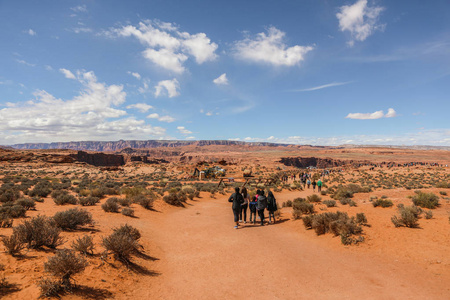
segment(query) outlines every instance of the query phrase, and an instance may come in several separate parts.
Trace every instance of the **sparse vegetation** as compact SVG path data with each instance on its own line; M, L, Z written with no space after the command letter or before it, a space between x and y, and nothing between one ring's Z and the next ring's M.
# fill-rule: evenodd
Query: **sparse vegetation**
M140 232L135 228L128 225L124 225L116 229L115 228L113 233L107 237L103 238L102 244L106 250L112 252L115 258L124 262L129 262L131 257L134 253L138 252L141 247L138 241L140 238Z
M87 235L82 235L84 236L77 238L74 242L73 241L71 246L73 250L85 255L90 254L92 255L94 250L94 245L92 237Z
M75 209L71 209L61 212L57 212L53 217L54 220L57 226L64 230L75 230L78 226L82 226L88 224L92 224L93 222L91 213L83 209L73 208Z
M378 199L372 202L372 203L374 207L378 207L379 206L385 208L393 206L393 202L391 200L387 199Z
M399 227L403 226L411 228L415 228L418 227L418 223L419 215L423 212L421 211L423 210L416 206L405 206L401 208L399 208L399 216L392 216L391 220L395 227Z
M419 206L425 208L434 209L439 206L439 197L436 195L432 193L424 193L419 191L412 197L412 201L414 205Z
M117 198L113 197L108 199L107 198L106 202L101 205L101 207L105 212L109 212L118 213L119 211L120 206L119 206Z
M57 247L63 243L63 239L60 235L61 230L57 227L55 221L51 218L45 216L41 216L34 217L30 220L26 220L21 224L13 228L13 235L17 235L19 240L27 245L27 248L38 249L44 246L53 249Z

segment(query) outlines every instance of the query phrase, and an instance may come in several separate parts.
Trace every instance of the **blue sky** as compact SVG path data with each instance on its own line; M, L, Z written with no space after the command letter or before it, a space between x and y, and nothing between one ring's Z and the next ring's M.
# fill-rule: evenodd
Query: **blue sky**
M7 145L28 142L56 142L89 140L150 139L217 139L323 145L361 144L410 145L433 145L450 146L450 1L380 1L360 0L344 1L318 0L296 1L93 1L0 1L0 144Z

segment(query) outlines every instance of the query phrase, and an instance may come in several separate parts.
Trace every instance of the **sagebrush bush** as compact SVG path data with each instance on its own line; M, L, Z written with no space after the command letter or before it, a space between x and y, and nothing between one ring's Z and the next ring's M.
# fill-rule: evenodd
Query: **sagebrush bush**
M77 204L77 200L76 197L68 193L68 191L64 190L54 190L51 194L52 197L56 205L63 205L70 204L74 205Z
M83 235L83 236L78 238L74 241L73 241L71 246L73 250L81 253L82 254L93 254L94 248L93 238L91 236L87 235Z
M153 197L149 195L145 195L141 194L142 195L134 196L133 199L133 203L136 203L142 206L143 208L148 209L152 209L153 207L154 198Z
M414 205L419 206L425 208L433 209L439 206L439 197L436 195L432 193L424 193L419 191L417 194L412 197L412 201Z
M356 223L361 224L367 224L367 219L364 213L357 213L356 216Z
M336 201L334 200L324 200L322 203L326 205L328 207L336 207Z
M100 199L97 197L92 196L89 196L85 197L80 197L78 201L80 205L85 206L93 206L100 202Z
M286 202L283 202L283 207L292 207L293 203L291 200L287 200Z
M183 204L187 199L186 193L180 190L180 191L175 190L177 189L171 189L169 192L169 194L164 196L163 199L165 202L171 205L178 206L183 206Z
M425 219L432 219L433 217L433 212L431 211L425 211L424 214L425 215Z
M352 207L353 207L357 206L356 202L351 199L347 198L344 198L339 200L342 205L346 205L347 204Z
M6 249L7 253L13 256L20 254L20 252L25 246L25 245L21 238L15 233L14 232L11 236L7 237L8 236L3 236L2 238L2 242Z
M33 199L29 198L19 198L19 199L15 201L15 204L23 207L27 210L34 210L36 205L35 201Z
M50 183L46 181L40 181L42 182L38 182L34 187L28 194L29 196L34 197L32 196L47 197L51 192Z
M41 294L40 293L40 298L44 297L49 298L53 297L57 298L61 298L59 296L60 293L63 289L60 283L48 278L41 278L43 279L39 280L37 284L40 290Z
M38 249L44 246L54 249L63 243L63 239L60 235L61 231L56 225L55 221L51 218L44 216L38 215L40 216L34 217L30 220L26 220L21 224L13 228L13 234L16 234L23 243L26 243L28 248Z
M321 202L322 198L316 194L313 194L309 196L308 195L307 200L310 202Z
M45 272L49 273L53 276L56 277L63 286L71 286L71 277L76 274L81 272L85 269L88 264L86 260L82 256L76 255L74 251L66 249L57 251L55 256L49 258L47 262L44 265Z
M324 233L330 232L336 236L343 235L347 238L353 235L360 234L362 233L362 229L354 217L350 217L345 213L339 211L337 212L329 212L321 214L313 215L304 217L303 220L305 227L308 228L314 229L317 235L326 234ZM349 240L345 239L342 242L345 244ZM359 220L361 220L363 216L359 215ZM352 242L357 242L360 240L353 240L352 238ZM367 221L365 219L365 224Z
M414 228L418 227L418 222L419 216L422 212L422 211L419 207L412 205L414 206L406 206L398 209L400 214L399 216L393 216L391 219L392 223L397 227L406 226L404 227Z
M0 213L3 217L14 218L18 218L25 217L26 215L26 210L23 206L14 204L10 202L6 203L4 203L0 208Z
M122 207L121 213L126 216L133 217L134 217L134 210L132 208L128 207L124 207L123 209Z
M102 243L106 250L112 252L115 258L125 262L129 262L132 255L138 252L141 247L138 241L140 237L139 231L131 226L125 225L114 230L112 234L107 237L103 239Z
M393 202L391 200L387 199L378 199L372 202L372 203L374 207L378 207L379 206L384 208L393 206Z
M119 212L119 206L117 198L113 197L108 199L107 198L106 202L101 205L102 209L106 212L110 212L117 213Z
M92 224L93 222L91 213L83 209L74 208L68 210L56 213L53 218L57 226L64 230L75 230L78 226L82 226L88 224Z
M314 205L308 202L306 199L302 198L298 198L294 199L292 207L293 207L293 219L297 219L301 218L303 214L313 214L314 212Z

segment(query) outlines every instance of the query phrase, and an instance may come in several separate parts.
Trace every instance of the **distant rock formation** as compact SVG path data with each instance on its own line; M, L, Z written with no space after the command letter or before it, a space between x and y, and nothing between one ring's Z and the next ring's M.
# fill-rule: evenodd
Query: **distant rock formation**
M78 161L80 162L84 162L91 165L98 166L121 166L125 164L124 156L122 155L111 154L99 153L92 153L92 154L82 151L78 151L78 153L76 154L71 154L70 156L74 158Z
M357 165L370 163L367 161L358 161L350 160L346 161L333 159L329 158L304 157L285 157L281 158L280 162L287 166L294 166L300 168L314 167L321 168L328 168L337 167L345 165Z
M65 149L85 151L110 152L123 151L131 153L133 152L129 149L144 149L163 147L197 146L201 147L202 146L216 145L223 146L233 145L248 146L269 146L273 147L282 146L293 146L288 144L279 144L263 142L248 143L240 141L218 140L183 141L173 140L152 140L142 141L130 140L128 141L120 140L118 141L87 141L73 142L51 143L35 143L17 144L10 146L16 149Z

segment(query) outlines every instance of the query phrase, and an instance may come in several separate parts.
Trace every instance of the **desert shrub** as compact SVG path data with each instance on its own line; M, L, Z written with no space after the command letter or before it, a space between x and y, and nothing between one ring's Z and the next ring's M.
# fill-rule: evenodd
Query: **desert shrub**
M40 297L45 297L49 298L53 297L58 298L60 293L63 289L60 283L48 278L44 278L40 280L39 280L37 284L41 292Z
M152 196L148 195L140 195L133 197L133 202L138 204L142 206L143 208L148 209L152 209L153 205L154 199Z
M76 255L74 251L66 249L57 251L55 256L49 258L47 262L44 265L45 272L49 273L58 279L62 286L71 287L71 277L76 274L81 272L85 269L88 264L86 260L82 256Z
M117 198L113 197L108 199L107 199L105 203L101 205L102 209L106 212L110 212L117 213L119 212L119 206Z
M353 197L353 192L343 187L339 187L331 196L332 198L338 200L347 199Z
M63 239L60 235L61 230L56 226L55 221L51 218L44 216L40 216L34 217L30 220L27 220L21 224L13 228L13 234L16 234L23 243L26 243L28 248L38 249L44 246L51 248L55 248L63 243Z
M77 204L77 200L75 196L69 194L68 191L64 190L54 190L51 194L52 197L56 205L61 205L70 204L74 205Z
M4 203L0 208L0 213L3 217L1 218L18 218L25 217L26 215L26 210L23 206L19 205L16 205L10 202L6 203Z
M431 211L425 211L424 213L425 219L432 219L433 215L433 212Z
M13 223L13 219L8 215L4 214L0 214L0 228L11 228Z
M450 182L444 181L442 182L440 182L435 185L438 188L450 188Z
M357 206L356 201L355 203L352 199L346 198L341 199L339 200L342 205L347 205L347 204L352 207L356 207Z
M102 244L106 250L112 252L116 259L126 262L130 261L131 255L139 251L141 247L138 242L140 235L138 230L128 225L124 225L119 228L115 229L113 233L107 237L103 239Z
M78 226L82 226L88 224L92 224L93 222L91 213L83 209L74 208L68 210L56 213L53 217L55 222L58 227L64 230L75 230Z
M100 199L97 197L92 196L89 196L85 197L80 197L78 201L80 205L85 206L93 206L100 202Z
M359 224L367 224L367 219L364 213L357 213L356 216L356 223Z
M326 234L324 233L330 232L337 236L342 234L347 236L362 233L362 228L356 223L355 218L351 218L345 213L339 211L335 213L329 212L312 216L311 224L311 228L314 229L317 235Z
M180 191L174 190L176 189L171 189L169 192L169 194L164 196L163 199L165 202L171 205L178 206L183 206L183 204L187 199L186 193L180 190Z
M312 228L312 225L313 215L306 215L302 217L302 220L304 224L304 226L308 229Z
M23 207L27 210L33 209L34 210L36 205L35 201L33 199L29 198L21 198L16 201L15 202L16 205L19 205Z
M326 205L328 207L336 207L336 201L334 200L324 200L322 203Z
M124 207L121 211L122 214L126 216L133 217L134 217L134 209L133 209L129 207Z
M16 200L20 197L20 193L19 190L13 188L11 189L5 189L2 185L2 189L0 189L0 202L4 203L8 202L12 202Z
M309 196L308 195L307 200L310 202L321 202L322 198L316 194L313 194Z
M445 191L439 191L440 195L446 196L447 194L447 192Z
M403 203L399 203L398 205L397 203L397 208L400 209L404 207L404 204Z
M391 219L392 223L397 227L403 226L411 228L415 228L418 227L418 222L419 216L422 212L422 211L419 207L415 206L407 206L399 209L400 216L393 216Z
M34 197L32 196L47 197L51 192L50 183L46 181L39 181L34 187L28 194L29 196Z
M283 207L292 207L293 203L291 200L287 200L287 201L283 203Z
M419 206L425 208L433 209L439 206L439 197L436 195L432 193L426 193L421 192L417 193L412 197L412 201L414 205Z
M74 241L73 241L71 246L73 250L81 253L82 254L93 254L94 249L94 245L92 237L88 235L82 235L84 236L78 238Z
M306 199L302 198L295 198L293 202L293 218L295 219L299 219L304 214L313 214L314 212L314 205L308 202Z
M7 253L13 256L20 254L20 251L25 247L24 243L18 235L19 234L13 233L11 236L7 237L8 236L3 236L2 238L2 242L6 249Z
M393 206L393 202L391 200L387 199L378 199L372 202L372 203L374 207L378 207L379 206L384 208Z
M118 203L123 207L129 207L134 201L133 202L132 198L116 198ZM139 197L138 195L137 197Z

